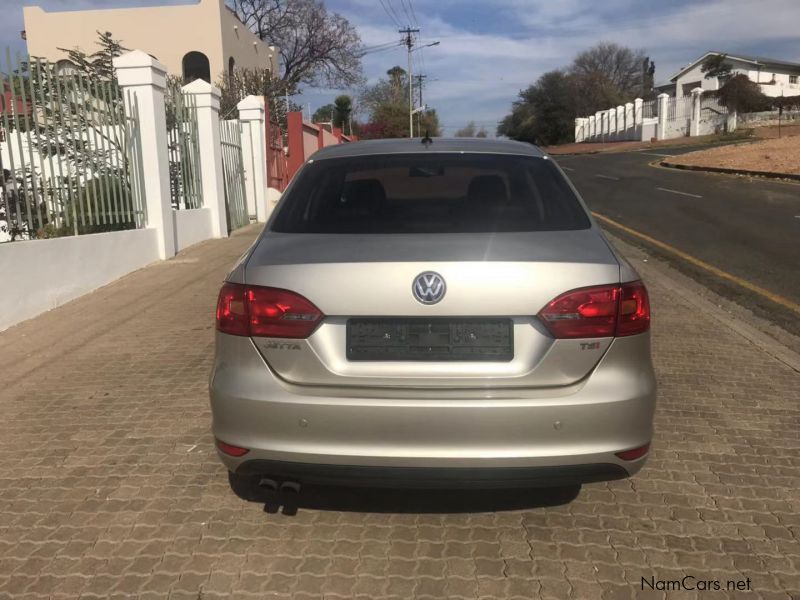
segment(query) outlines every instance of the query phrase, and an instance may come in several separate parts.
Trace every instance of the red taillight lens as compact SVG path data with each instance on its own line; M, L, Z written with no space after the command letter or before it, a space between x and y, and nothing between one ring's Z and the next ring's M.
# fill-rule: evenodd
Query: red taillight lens
M247 286L247 295L251 336L260 337L306 338L315 330L323 314L307 299L290 291L272 288Z
M236 284L225 283L219 293L216 314L216 322L217 330L233 335L244 336L249 336L249 327L247 306L245 298L245 286Z
M645 444L645 445L632 449L625 451L615 453L616 456L623 460L630 461L638 459L644 456L648 453L650 447L650 443Z
M537 315L555 338L565 339L622 336L633 335L647 331L649 327L650 313L647 291L642 283L638 281L621 285L610 285L581 288L564 293L549 303Z
M215 439L216 447L222 452L228 455L235 457L240 457L248 453L249 449L244 448L228 444L218 439Z
M648 293L643 283L637 281L623 285L621 289L619 316L616 333L617 337L633 335L648 331L650 324L650 309Z
M307 299L293 292L274 288L226 283L221 289L218 300L216 317L217 327L219 331L233 335L260 337L307 338L316 328L324 315Z
M576 289L561 295L546 305L538 315L555 338L575 338L612 337L615 332L619 287L614 285Z

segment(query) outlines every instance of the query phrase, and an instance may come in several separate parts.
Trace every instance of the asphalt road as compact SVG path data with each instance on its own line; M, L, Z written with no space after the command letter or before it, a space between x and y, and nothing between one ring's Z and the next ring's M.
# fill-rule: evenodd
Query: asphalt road
M676 170L650 166L664 157L698 149L694 147L554 157L572 180L594 212L661 243L669 245L684 256L601 220L601 224L615 234L648 249L718 292L795 334L800 334L800 312L785 303L800 306L800 185L771 181ZM698 265L697 260L725 273L723 275Z

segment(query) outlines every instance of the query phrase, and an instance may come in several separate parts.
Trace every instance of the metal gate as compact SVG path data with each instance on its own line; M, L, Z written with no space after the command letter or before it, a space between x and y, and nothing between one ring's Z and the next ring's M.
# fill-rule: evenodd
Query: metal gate
M229 232L249 224L249 218L245 196L245 184L241 134L239 123L236 119L231 121L220 121L220 135L224 180L225 198L228 227Z
M79 69L63 70L58 65L34 58L13 61L7 50L4 74L0 79L0 139L0 242L37 239L115 231L143 227L145 222L145 205L143 197L142 153L137 102L129 93L126 102L116 80Z

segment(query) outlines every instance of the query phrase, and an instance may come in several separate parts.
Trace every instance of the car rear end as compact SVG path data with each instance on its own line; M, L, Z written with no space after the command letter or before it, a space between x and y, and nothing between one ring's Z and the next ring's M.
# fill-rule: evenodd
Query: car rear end
M630 266L618 259L555 163L532 147L513 143L488 145L409 141L361 145L317 155L298 173L256 244L228 277L218 300L216 355L210 386L213 426L221 459L233 474L304 482L461 486L552 485L620 478L633 474L644 464L651 436L656 387L650 360L648 293Z

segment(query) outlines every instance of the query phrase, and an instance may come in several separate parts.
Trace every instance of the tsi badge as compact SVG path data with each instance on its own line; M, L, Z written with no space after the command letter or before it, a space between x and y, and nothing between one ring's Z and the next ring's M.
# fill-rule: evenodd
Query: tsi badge
M446 290L446 285L442 276L434 272L424 272L416 277L412 286L412 291L416 299L420 302L427 305L438 303L444 297Z

